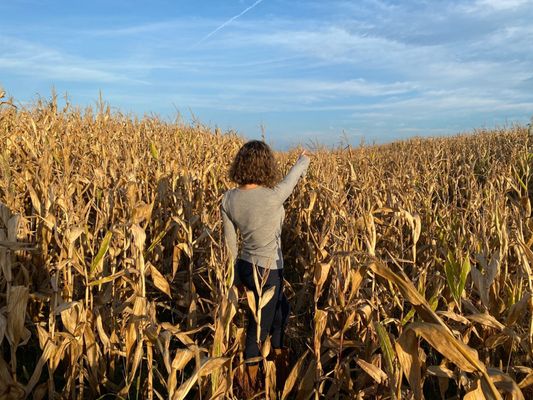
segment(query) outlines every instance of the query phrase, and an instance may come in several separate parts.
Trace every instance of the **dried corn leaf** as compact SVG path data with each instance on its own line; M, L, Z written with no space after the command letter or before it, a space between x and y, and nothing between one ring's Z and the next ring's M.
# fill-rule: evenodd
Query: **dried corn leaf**
M359 358L356 362L361 368L366 373L379 384L386 381L387 377L387 374L382 370L378 367Z
M476 380L474 385L474 389L471 390L465 394L464 399L465 400L486 400L486 398L484 394L480 383L479 380Z
M428 342L434 346L440 346L436 349L467 372L479 371L483 377L483 382L489 390L484 394L498 400L502 398L487 374L485 365L479 360L475 351L454 337L450 330L432 309L425 299L416 289L413 284L393 272L384 264L380 262L371 262L369 266L375 273L392 282L397 286L408 301L415 307L417 311L426 323L414 323L412 324ZM436 333L438 336L431 336Z
M454 372L451 370L442 365L435 365L427 367L427 372L431 375L437 376L441 378L445 378L452 379L454 378Z
M187 395L197 381L201 377L206 376L221 368L221 367L230 360L226 357L218 357L216 358L210 358L205 361L200 368L196 369L192 376L178 388L179 389L173 393L172 400L181 400L185 399Z
M42 373L42 369L51 356L56 352L56 346L50 341L48 341L45 346L43 352L40 357L34 369L31 377L24 389L27 396L33 391L33 389L38 382Z
M159 271L156 267L151 264L149 264L150 269L150 273L152 277L153 282L156 287L171 298L172 297L171 295L170 286L168 282L165 278Z
M266 371L265 386L265 395L267 399L277 400L276 391L276 367L274 361L269 361L267 360L264 366Z
M530 372L528 375L519 382L518 386L522 389L530 386L533 385L533 372Z
M507 319L506 317L505 325L509 327L516 323L520 318L524 316L530 302L531 297L531 293L527 292L522 297L520 301L512 305L508 312Z
M194 358L195 352L189 349L178 349L175 355L171 365L173 369L180 371L188 364L190 360Z
M25 328L25 322L27 305L29 297L29 289L24 286L12 286L9 292L9 296L7 306L7 322L6 337L13 348L16 348L17 346L26 344L31 335L30 331Z
M145 242L146 240L146 234L143 228L142 228L137 224L133 224L131 227L131 231L134 239L134 243L137 249L141 251L143 251Z
M209 358L204 362L200 368L200 377L206 376L221 368L223 366L231 359L227 357L216 357L214 358Z
M25 396L25 391L21 384L15 381L11 375L9 366L0 355L0 398L8 400L14 400L23 399Z
M304 362L308 354L307 349L302 356L298 360L292 369L286 380L281 397L281 400L285 400L290 393L301 374L303 368Z
M472 314L465 317L468 319L477 322L481 324L501 331L505 329L505 326L494 318L493 316L487 313L481 313L477 314Z
M259 299L259 309L260 309L264 308L273 297L275 293L276 287L272 286L273 287L268 288L266 292L262 293Z
M459 341L450 336L448 332L439 325L435 324L420 322L416 322L408 325L405 330L411 329L418 335L423 337L429 344L445 357L466 372L475 372L477 369L476 365L470 360L475 359L477 359L477 352ZM466 358L465 354L468 354L470 359Z
M504 373L500 370L496 368L488 368L489 375L497 388L506 394L506 398L510 398L512 400L525 400L521 389L517 383L508 375Z
M313 392L315 383L317 363L315 359L313 359L308 366L303 377L304 378L300 377L296 395L296 400L308 400Z
M257 310L255 297L254 292L250 290L246 290L246 295L248 303L249 308L250 307L252 314L256 320L257 322Z
M413 392L415 400L419 400L423 398L422 391L421 364L418 351L418 341L415 334L412 330L409 329L404 331L398 340L395 344L396 350L400 364Z

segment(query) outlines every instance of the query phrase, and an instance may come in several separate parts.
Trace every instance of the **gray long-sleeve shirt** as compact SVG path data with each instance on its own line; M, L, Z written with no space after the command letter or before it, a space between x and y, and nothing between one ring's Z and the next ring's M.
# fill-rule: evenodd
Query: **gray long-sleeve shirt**
M283 269L283 260L281 246L281 231L285 214L283 203L291 194L299 179L306 171L311 160L306 155L300 157L283 180L273 188L269 188L261 186L251 189L245 189L235 188L227 191L223 196L221 207L225 240L232 259L240 258L264 268L277 269ZM242 240L242 247L239 255L237 248L237 238L236 229L240 232Z

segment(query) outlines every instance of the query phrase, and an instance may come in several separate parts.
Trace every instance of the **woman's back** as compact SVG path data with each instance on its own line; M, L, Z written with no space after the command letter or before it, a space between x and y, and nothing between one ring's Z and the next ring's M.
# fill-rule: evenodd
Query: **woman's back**
M305 172L309 164L309 157L301 156L284 179L273 188L269 188L261 186L251 189L236 188L228 191L223 196L221 209L223 218L226 241L233 258L237 258L237 246L235 228L239 230L242 240L242 248L238 257L265 268L276 269L283 269L283 259L281 249L281 231L284 214L283 203L292 192L301 175Z

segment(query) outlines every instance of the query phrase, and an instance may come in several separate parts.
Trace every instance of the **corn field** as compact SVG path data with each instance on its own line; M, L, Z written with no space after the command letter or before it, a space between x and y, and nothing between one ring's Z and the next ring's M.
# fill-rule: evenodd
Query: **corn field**
M101 398L191 399L242 398L235 377L242 368L247 296L231 285L233 268L223 242L219 207L222 194L231 187L226 170L244 140L232 132L222 134L197 123L167 122L155 117L137 118L112 111L103 101L86 110L42 99L23 109L4 97L0 111L0 399L68 399ZM415 139L384 145L314 150L310 169L287 203L283 235L286 289L292 307L287 334L292 361L286 384L277 384L268 341L262 347L263 390L256 398L307 399L524 399L533 397L533 286L532 153L533 137L525 126L517 126L445 138ZM298 155L298 150L275 154L285 173Z

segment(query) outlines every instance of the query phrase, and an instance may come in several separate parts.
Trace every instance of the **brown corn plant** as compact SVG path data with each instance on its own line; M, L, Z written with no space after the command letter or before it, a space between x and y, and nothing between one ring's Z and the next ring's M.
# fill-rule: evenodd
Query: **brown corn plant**
M235 377L241 368L247 297L232 287L233 267L222 241L219 205L223 193L231 186L225 172L243 140L234 133L219 134L198 123L167 122L154 117L138 118L114 112L104 102L82 110L67 104L61 108L54 97L23 109L5 98L0 107L0 399L72 399L97 398L111 394L123 398L242 398ZM294 360L284 388L276 383L275 364L267 358L269 347L263 348L262 397L287 399L350 398L410 398L524 399L533 395L533 336L532 307L533 222L530 214L533 189L531 139L525 127L515 126L446 138L413 139L384 145L334 149L316 148L309 172L287 203L283 241L288 294L292 305L287 344ZM280 165L286 171L298 154L296 150L277 154ZM259 317L261 304L250 304Z

